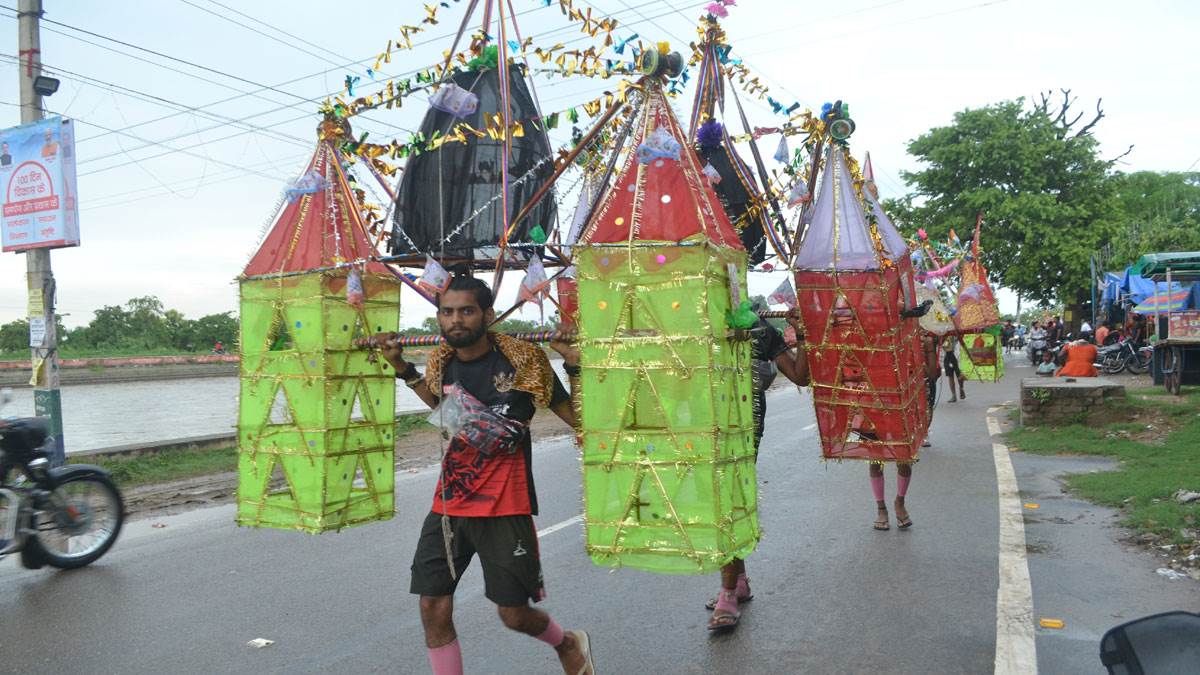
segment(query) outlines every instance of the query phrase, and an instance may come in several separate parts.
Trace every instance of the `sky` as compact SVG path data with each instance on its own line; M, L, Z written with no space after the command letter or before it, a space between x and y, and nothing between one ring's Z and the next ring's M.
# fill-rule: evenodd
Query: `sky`
M76 120L82 246L52 252L61 312L68 327L85 324L100 307L151 294L190 317L237 310L237 277L273 216L282 192L312 154L319 101L340 90L346 74L361 76L360 88L373 84L364 72L402 24L417 24L426 14L419 1L343 0L335 4L305 0L129 0L101 3L84 0L45 0L41 40L43 66L63 82L46 107ZM1200 163L1200 136L1192 122L1200 101L1200 64L1192 46L1200 25L1200 3L1179 1L1037 0L739 0L723 23L735 51L778 100L816 109L825 101L845 100L857 124L851 149L870 152L883 198L905 194L901 171L919 169L906 152L907 142L933 127L949 124L957 111L1070 87L1082 112L1102 98L1106 117L1094 130L1105 156L1115 157L1134 144L1119 170L1184 171ZM704 3L674 0L576 0L577 7L619 19L617 34L668 41L686 54ZM397 54L376 80L430 66L447 50L466 3L452 3L438 12L440 23L414 38L415 49ZM546 46L560 41L579 48L591 43L557 9L538 0L512 0L521 33ZM19 125L15 0L0 0L0 128ZM401 110L377 112L354 121L356 132L369 131L372 142L405 137L418 126L426 107L424 95L414 95ZM538 77L534 82L544 111L564 109L614 87L614 81ZM25 307L25 255L0 253L0 324L21 318ZM432 310L413 294L402 299L402 325L418 325ZM774 126L782 119L757 100L746 109L754 126ZM779 274L751 274L750 290L765 295L784 278ZM778 139L767 136L759 144L769 162ZM1015 297L1001 291L1001 311L1014 311ZM677 113L690 107L690 90L675 102ZM515 280L500 293L499 306L515 294Z

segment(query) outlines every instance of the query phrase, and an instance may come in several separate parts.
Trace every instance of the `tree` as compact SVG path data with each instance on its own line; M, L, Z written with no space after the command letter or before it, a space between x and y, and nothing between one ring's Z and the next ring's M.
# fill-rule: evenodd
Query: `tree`
M1065 89L1061 105L1056 109L1045 95L1030 107L1023 98L957 113L951 125L932 129L909 143L908 152L925 165L921 170L901 174L916 190L901 200L888 201L897 221L913 230L923 226L933 238L943 238L954 227L965 243L972 231L977 212L986 215L981 240L983 260L995 280L1038 302L1062 301L1077 304L1087 297L1090 282L1089 261L1092 253L1119 231L1118 204L1108 170L1117 159L1101 159L1092 130L1104 115L1098 103L1096 115L1079 127L1083 115L1073 113L1074 100Z
M0 326L0 353L10 353L29 352L29 322L24 319L19 319Z
M1105 262L1111 268L1123 268L1145 253L1200 250L1200 173L1161 173L1145 171L1118 175L1114 181L1123 227L1122 234L1111 242Z

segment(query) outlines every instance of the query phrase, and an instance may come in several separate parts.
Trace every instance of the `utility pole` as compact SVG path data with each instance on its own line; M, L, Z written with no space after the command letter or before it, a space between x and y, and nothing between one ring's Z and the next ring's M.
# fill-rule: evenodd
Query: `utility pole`
M50 433L54 440L51 459L52 465L60 465L65 462L61 397L59 379L55 312L56 288L51 268L50 249L36 248L26 251L27 267L28 309L30 318L43 317L46 328L45 341L41 347L31 347L32 377L30 381L34 388L35 415L48 417L50 421ZM40 34L40 18L43 14L42 0L19 0L18 11L19 74L21 123L26 124L43 119L42 96L35 90L34 81L41 73Z

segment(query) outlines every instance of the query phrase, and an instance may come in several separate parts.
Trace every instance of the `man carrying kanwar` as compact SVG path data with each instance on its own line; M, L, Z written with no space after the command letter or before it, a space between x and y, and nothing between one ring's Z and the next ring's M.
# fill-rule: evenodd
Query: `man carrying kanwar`
M782 334L765 319L760 318L751 332L753 410L755 447L756 453L763 434L766 406L766 392L774 378L776 369L798 386L809 385L808 363L802 345L795 358ZM735 559L721 568L721 587L716 598L711 599L705 607L712 612L706 629L713 632L724 632L734 629L740 621L739 605L753 599L744 559ZM794 308L787 314L787 321L795 333L798 344L805 340L798 309ZM757 301L754 310L761 312L768 308Z
M507 628L530 635L553 647L567 675L595 675L589 636L582 630L565 631L548 614L530 605L546 597L533 518L538 509L531 465L532 451L529 424L537 407L548 408L574 429L576 420L572 402L541 349L530 343L487 331L495 317L492 291L484 282L459 273L437 297L437 320L445 342L431 354L423 377L403 356L397 333L380 333L364 341L378 349L400 377L431 409L441 406L444 435L450 436L431 510L424 522L412 564L411 593L417 595L433 675L460 675L463 671L462 656L453 621L453 597L460 578L476 553L480 557L486 597L497 605L500 618ZM578 389L578 351L562 341L550 345L564 355L564 366L574 390ZM447 422L452 416L460 421L455 426Z

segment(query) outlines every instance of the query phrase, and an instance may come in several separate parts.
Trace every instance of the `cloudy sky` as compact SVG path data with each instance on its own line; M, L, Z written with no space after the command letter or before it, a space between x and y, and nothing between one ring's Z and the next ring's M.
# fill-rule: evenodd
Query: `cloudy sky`
M88 322L94 309L150 294L190 316L236 310L236 278L285 188L311 154L318 101L339 90L346 74L363 74L399 25L417 23L426 13L418 1L225 0L45 0L42 60L64 82L47 107L77 121L82 247L53 252L60 308L69 326ZM871 152L883 197L904 194L900 170L917 168L905 152L906 142L964 109L1069 86L1086 109L1103 97L1106 117L1095 132L1110 157L1135 144L1121 170L1183 171L1199 165L1200 137L1194 127L1200 69L1193 42L1200 26L1200 3L1162 0L1133 3L1104 0L855 0L827 4L808 0L740 0L724 24L738 55L770 87L773 98L814 108L834 98L849 102L858 127L852 148ZM619 19L618 36L631 33L685 47L705 3L676 0L576 0L576 6ZM0 128L19 124L15 0L0 0ZM398 54L385 74L401 74L432 64L448 45L466 2L440 9L441 23L417 37L418 48ZM541 0L513 0L522 33L545 45L580 39L578 29ZM402 110L378 112L354 124L376 141L405 135L418 126L425 104L418 94ZM8 252L0 256L0 324L23 316L25 258ZM558 110L593 97L612 81L536 79L544 110ZM405 298L403 324L417 324L430 313L418 298ZM755 103L747 111L756 126L778 122L765 103ZM768 292L781 278L754 274L752 291ZM777 139L761 141L768 157ZM1011 312L1012 294L1001 298Z

